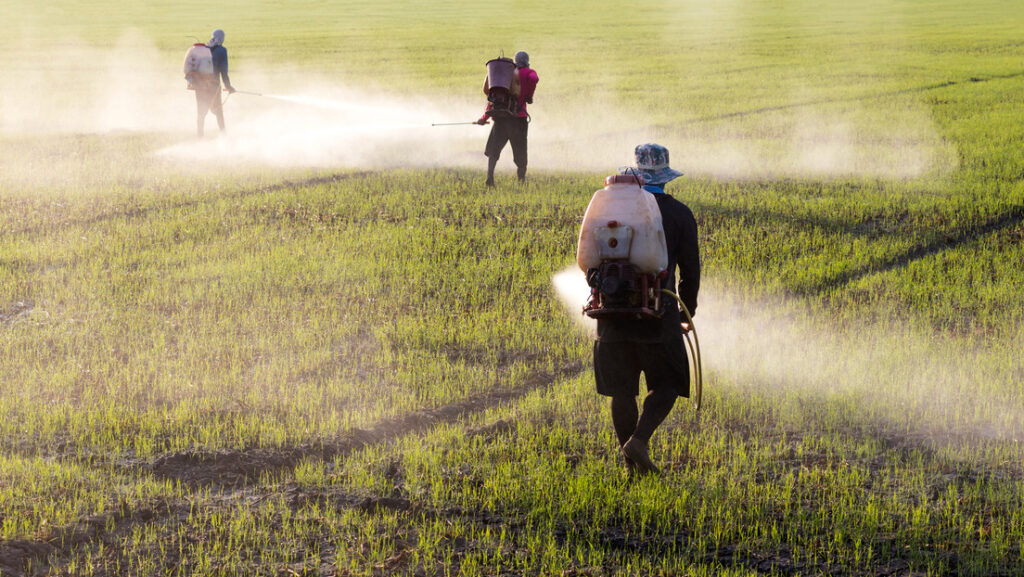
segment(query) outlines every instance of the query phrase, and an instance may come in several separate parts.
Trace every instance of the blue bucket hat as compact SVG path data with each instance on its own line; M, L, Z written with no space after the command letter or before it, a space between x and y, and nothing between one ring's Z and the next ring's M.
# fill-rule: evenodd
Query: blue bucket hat
M669 167L669 154L668 149L661 145L653 143L648 143L636 146L635 151L636 167L624 167L620 169L620 174L638 174L643 178L645 183L655 185L662 185L684 174Z

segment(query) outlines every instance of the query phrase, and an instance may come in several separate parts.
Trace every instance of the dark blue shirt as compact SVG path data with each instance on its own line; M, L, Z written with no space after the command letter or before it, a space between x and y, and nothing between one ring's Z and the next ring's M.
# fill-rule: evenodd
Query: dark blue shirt
M226 48L221 45L210 48L211 51L214 71L214 75L221 77L223 84L226 88L232 88L228 74L228 57Z

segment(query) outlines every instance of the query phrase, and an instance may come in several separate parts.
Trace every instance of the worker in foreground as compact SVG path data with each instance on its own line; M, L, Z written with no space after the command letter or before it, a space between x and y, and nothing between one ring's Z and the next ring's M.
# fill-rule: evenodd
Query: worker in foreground
M665 298L658 304L658 311L647 316L597 316L597 330L594 348L594 367L597 393L610 397L611 418L629 474L658 474L659 470L650 457L649 442L655 431L670 413L678 396L689 397L690 374L682 333L689 327L681 322L680 311L674 298ZM639 175L644 190L656 200L664 232L664 241L667 264L649 294L660 293L660 289L675 290L691 314L696 313L701 271L696 220L687 206L664 191L666 184L683 174L669 167L669 151L659 144L642 144L635 148L636 167L623 168L620 173ZM645 375L648 392L639 412L637 402L641 372ZM632 233L639 240L646 232L641 230ZM638 190L638 200L649 202ZM674 272L679 267L679 283Z
M184 71L189 89L195 91L197 107L197 136L201 138L204 134L205 119L208 112L214 112L221 133L225 131L225 123L221 95L221 79L226 92L234 93L228 74L228 58L227 51L223 44L226 35L223 30L217 29L212 32L210 40L205 44L196 44L190 49L185 58Z
M510 142L519 182L525 180L528 159L527 150L527 139L529 119L527 105L532 103L536 86L540 80L537 74L531 67L528 53L519 50L510 64L515 68L508 67L512 74L504 75L503 66L508 58L500 58L488 62L488 77L484 85L484 91L488 96L488 105L484 114L476 123L482 125L487 124L489 118L494 120L485 149L485 154L488 158L487 186L494 186L494 171L505 144Z

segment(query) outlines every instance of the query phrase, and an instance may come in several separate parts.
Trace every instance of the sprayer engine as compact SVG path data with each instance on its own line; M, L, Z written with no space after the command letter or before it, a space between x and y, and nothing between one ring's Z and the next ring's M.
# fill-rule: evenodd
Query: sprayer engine
M661 274L644 274L626 260L609 260L601 263L599 267L590 269L587 274L588 284L591 288L591 294L583 313L592 318L657 318L662 315L660 282Z

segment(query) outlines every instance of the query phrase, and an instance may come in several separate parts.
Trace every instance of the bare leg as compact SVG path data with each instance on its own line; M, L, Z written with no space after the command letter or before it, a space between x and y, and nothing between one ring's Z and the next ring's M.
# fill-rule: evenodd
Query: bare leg
M634 433L636 428L639 414L636 399L630 396L624 396L622 397L611 397L610 402L612 421L620 446L626 442Z
M676 391L670 387L662 387L648 393L643 403L643 411L632 435L644 441L649 441L655 430L668 416L674 405L677 395Z
M494 174L498 158L492 157L488 157L488 170L486 184L488 186L494 186Z

